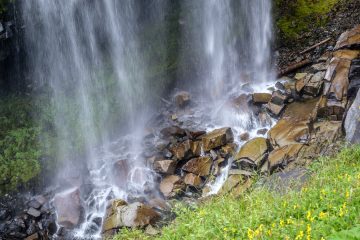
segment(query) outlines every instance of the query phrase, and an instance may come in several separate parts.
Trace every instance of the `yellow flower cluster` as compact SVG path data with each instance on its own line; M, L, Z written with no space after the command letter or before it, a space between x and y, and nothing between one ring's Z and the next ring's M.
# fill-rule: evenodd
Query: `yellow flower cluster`
M345 201L342 206L340 208L339 212L339 216L342 217L347 213L347 206Z
M258 228L254 230L253 230L249 228L247 233L248 237L249 240L251 240L260 236L263 234L264 227L263 224L260 224Z

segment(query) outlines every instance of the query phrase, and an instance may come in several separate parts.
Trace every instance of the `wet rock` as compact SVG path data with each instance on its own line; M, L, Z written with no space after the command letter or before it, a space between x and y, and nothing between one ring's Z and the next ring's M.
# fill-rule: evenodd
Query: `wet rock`
M266 138L258 137L249 141L242 146L240 150L237 154L234 159L236 161L244 159L246 159L250 160L260 167L265 159L267 153L269 149L268 145L268 141Z
M295 84L295 89L297 93L301 93L306 84L308 83L313 76L313 74L307 74L302 78L298 79Z
M210 150L227 144L233 142L234 139L232 130L229 128L225 127L225 128L218 129L211 131L213 132L208 133L202 137L202 142L204 151L210 151Z
M275 104L271 102L270 101L267 105L267 108L270 112L272 114L275 116L279 116L284 109L285 108L285 104L279 105Z
M153 167L156 172L166 174L174 174L176 168L177 162L178 161L172 160L159 160L154 162L154 167Z
M272 120L269 114L265 111L261 112L260 112L258 116L258 119L260 126L265 127L271 125L272 125Z
M290 162L296 160L297 155L303 146L303 144L291 144L293 145L289 145L276 149L269 154L268 161L267 160L269 172L273 172L276 168L285 166Z
M244 182L244 179L242 175L230 175L226 181L225 182L221 189L220 188L219 194L223 194L227 193L231 191L238 185Z
M360 143L360 91L358 91L357 95L354 101L348 111L345 120L344 124L344 128L346 133L346 139L348 142L356 144Z
M252 94L252 101L256 104L262 104L267 103L269 102L271 98L271 94L267 93L256 93Z
M57 221L60 226L71 229L77 226L80 222L83 209L81 204L80 193L79 189L73 189L75 190L68 191L64 193L58 194L55 196L54 201L54 205L56 210L57 216Z
M234 143L230 143L226 145L222 147L221 146L220 153L222 157L226 157L234 155L236 153L237 145Z
M357 26L350 30L343 33L338 40L338 41L334 49L337 50L337 49L346 48L360 48L360 25L357 25Z
M319 105L318 116L324 118L329 118L332 120L336 120L341 121L345 112L346 107L347 103L347 99L345 98L341 101L335 100L337 99L329 99L326 97L321 97Z
M241 134L240 135L239 137L241 141L245 141L249 140L250 136L251 135L247 132L245 132Z
M282 92L278 90L273 92L271 97L270 102L276 105L282 105L286 103L288 99L288 96L282 93L280 93Z
M161 181L160 186L160 190L164 196L168 198L173 197L182 193L182 192L185 188L186 187L183 181L180 176L175 175L171 175L166 177Z
M192 155L191 146L191 142L190 140L186 140L186 141L178 143L175 144L170 147L170 149L169 149L176 160L181 160L190 158Z
M314 134L313 132L314 137L313 141L315 141L316 142L312 144L326 143L327 146L329 143L333 143L342 138L343 134L342 127L342 122L340 121L321 121L323 122L318 122L314 123L313 127L314 129Z
M106 217L104 221L103 228L103 233L113 229L118 229L124 227L132 227L130 228L143 227L154 223L160 218L159 214L149 207L139 202L137 202L127 205L113 206L109 209L108 209Z
M7 209L0 209L0 221L3 221L7 219L10 215L10 214Z
M207 156L203 157L200 157L189 160L182 168L182 170L187 172L195 174L199 176L207 176L210 174L210 170L213 162L211 158Z
M148 205L153 208L156 209L163 211L170 211L171 209L170 205L164 200L159 198L153 198L148 201Z
M112 171L114 178L115 181L118 186L126 186L126 181L123 180L128 176L128 175L130 171L128 160L124 159L121 159L114 163Z
M257 130L257 134L260 135L265 135L267 133L268 129L266 128L261 129Z
M315 64L311 66L314 70L319 71L326 71L328 67L328 66L325 62L321 62L316 64Z
M275 87L280 90L283 91L285 91L285 87L284 84L283 84L280 82L276 82Z
M232 175L242 175L248 177L250 177L254 175L254 173L253 172L240 169L230 169L228 174L229 176Z
M28 208L27 214L35 218L41 217L40 216L41 214L42 213L34 208L30 208L29 210Z
M182 91L178 93L174 96L174 99L176 106L182 108L188 105L190 102L191 96L190 98L190 93L183 91Z
M192 173L189 173L185 175L184 179L184 183L191 186L196 187L200 187L202 184L202 180L200 176L199 178L199 176Z
M170 126L172 127L167 127L162 129L160 132L162 135L162 136L167 137L174 136L178 137L182 137L186 135L185 130L179 127L175 126Z
M201 155L202 147L202 142L200 141L193 141L195 142L191 142L190 145L191 150L192 154L194 157L199 156Z

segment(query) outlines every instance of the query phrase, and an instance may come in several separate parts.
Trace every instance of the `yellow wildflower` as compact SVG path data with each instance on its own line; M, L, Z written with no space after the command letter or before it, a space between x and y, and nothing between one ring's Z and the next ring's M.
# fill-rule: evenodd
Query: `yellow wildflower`
M268 236L272 236L272 230L270 229L268 230L267 231Z
M254 238L254 234L253 230L249 228L247 233L248 237L249 240L252 240Z
M301 240L303 238L304 234L304 232L303 231L299 231L299 232L296 237L295 240Z
M347 200L350 196L350 194L348 190L346 190L345 197Z
M311 228L310 224L307 224L307 240L310 240L311 238Z
M324 213L323 211L319 213L319 218L322 220L326 218L327 214L328 213Z
M308 210L307 213L306 219L311 222L315 219L312 217L311 210Z
M285 226L285 224L284 220L281 219L279 223L281 227Z

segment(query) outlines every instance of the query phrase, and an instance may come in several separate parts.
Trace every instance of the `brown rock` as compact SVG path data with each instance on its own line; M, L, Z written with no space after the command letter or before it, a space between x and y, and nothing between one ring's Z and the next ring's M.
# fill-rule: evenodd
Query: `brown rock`
M230 175L226 181L225 182L221 189L220 188L219 194L224 194L229 192L235 188L238 185L244 182L244 177L241 175Z
M230 169L228 174L230 175L228 176L233 175L242 175L248 177L250 177L254 175L254 173L252 172L240 169Z
M241 134L240 135L239 137L241 141L245 141L249 140L250 136L251 135L247 132L245 132Z
M200 187L202 183L202 181L201 177L198 176L192 173L189 173L185 175L184 182L185 184L190 185L196 187Z
M103 232L105 232L114 229L118 229L124 227L133 227L131 228L140 227L144 227L155 222L159 218L159 214L149 207L141 203L136 202L128 205L112 206L106 217L104 221L103 228Z
M324 89L324 95L325 95L329 98L339 100L337 101L342 101L345 96L346 98L349 82L348 76L351 64L351 61L349 60L337 58L333 58L331 61L330 65L325 75L325 79L331 83L327 85Z
M185 189L185 185L184 183L179 176L175 175L171 175L166 177L161 181L160 186L160 190L166 198L167 197L173 197L177 195Z
M231 128L224 127L226 128L217 129L207 134L202 137L202 142L204 151L210 151L210 150L227 144L233 142L234 139L232 129L231 131Z
M221 147L220 152L221 153L223 157L230 156L234 155L236 151L237 145L234 143L230 143L226 145Z
M253 181L251 179L247 179L244 183L239 184L233 188L232 192L231 190L231 195L235 197L239 197L252 186Z
M297 155L303 146L303 144L291 144L293 145L288 145L277 149L273 151L269 154L268 161L268 169L272 172L277 168L282 166L285 165L285 166L290 162L296 160L297 156Z
M269 102L271 98L271 94L267 93L256 93L252 94L252 101L257 104L262 104L267 103Z
M164 137L168 137L173 136L182 137L186 135L185 130L177 126L170 126L172 127L167 127L162 129L160 132Z
M311 79L307 82L303 88L303 92L308 95L315 97L319 95L323 83L323 79L325 74L324 72L319 72L317 73L311 77Z
M64 193L58 194L55 196L54 201L54 205L56 210L57 216L57 223L62 226L66 228L71 229L75 227L80 223L81 215L83 209L81 204L80 193L79 189L73 189L75 190L68 191Z
M343 48L360 48L360 25L357 25L357 26L350 30L343 33L338 40L338 41L335 47L335 50Z
M286 94L280 93L282 92L278 90L273 92L271 97L270 102L276 105L283 105L288 100L288 96L284 95Z
M182 168L184 171L195 174L199 176L207 176L210 174L210 170L212 165L212 160L210 157L206 156L205 157L201 157L192 159L187 162Z
M184 91L180 91L182 92L177 93L174 98L176 106L182 108L186 106L190 103L190 93Z
M159 160L154 162L154 170L159 173L170 174L174 174L176 168L177 162L178 161L172 160Z
M277 105L271 102L270 101L267 105L267 109L274 115L277 116L279 116L285 107L285 104L279 105Z
M298 79L295 84L295 89L297 93L301 93L301 92L303 89L313 76L313 74L307 74L302 78Z
M258 137L251 140L243 145L238 153L235 157L234 159L235 161L239 160L246 159L253 161L257 166L261 166L265 158L268 151L268 143L267 139L260 137Z
M191 151L193 156L199 156L201 155L202 147L202 141L194 141L190 143L190 145Z
M176 160L181 160L190 158L192 155L191 146L191 142L190 140L186 140L186 141L174 144L174 145L169 148L170 152L172 153Z

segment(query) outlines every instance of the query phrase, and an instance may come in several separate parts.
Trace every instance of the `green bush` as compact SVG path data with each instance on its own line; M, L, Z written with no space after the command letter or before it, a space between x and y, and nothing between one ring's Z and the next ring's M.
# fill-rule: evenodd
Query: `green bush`
M40 170L40 165L38 160L41 154L38 142L38 140L40 129L33 122L31 114L31 102L28 98L20 97L8 97L0 100L0 194L14 189L19 185L27 182L39 174Z
M154 239L289 239L360 239L359 225L360 221L360 146L346 149L334 158L322 158L310 166L311 176L301 188L291 188L284 192L274 191L262 186L255 186L249 192L244 194L240 199L230 195L215 197L209 201L195 208L185 207L176 208L177 217L173 223L162 229L162 234ZM140 230L123 229L114 239L153 239L146 235Z
M340 0L275 0L275 5L277 13L277 25L285 39L292 39L298 37L301 32L309 29L309 26L320 26L328 21L327 15L332 9Z

